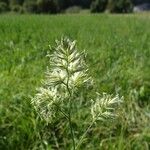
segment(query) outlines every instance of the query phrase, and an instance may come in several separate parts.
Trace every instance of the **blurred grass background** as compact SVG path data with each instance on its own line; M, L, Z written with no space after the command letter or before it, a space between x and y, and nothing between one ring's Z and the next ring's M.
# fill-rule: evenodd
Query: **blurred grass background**
M121 111L123 115L113 123L101 123L97 126L94 126L88 134L86 139L80 149L98 150L102 149L106 150L111 149L127 150L131 149L136 150L148 150L150 147L150 27L150 18L148 14L137 15L109 15L105 14L99 15L98 14L92 15L86 15L57 15L53 16L45 15L1 15L0 18L0 149L7 150L47 149L70 149L71 141L67 126L63 118L49 125L45 125L38 117L30 103L31 97L34 96L37 87L41 86L41 81L44 77L44 73L48 64L47 58L45 57L49 48L49 44L54 45L55 39L59 39L62 35L77 40L77 46L80 51L85 50L87 54L87 63L89 67L90 75L95 79L95 87L100 93L105 92L114 94L118 93L126 98ZM85 124L88 124L86 118L82 118L82 114L86 113L85 109L78 111L78 120L74 120L74 126L77 138L80 137L84 129ZM84 90L83 95L89 101L88 97Z

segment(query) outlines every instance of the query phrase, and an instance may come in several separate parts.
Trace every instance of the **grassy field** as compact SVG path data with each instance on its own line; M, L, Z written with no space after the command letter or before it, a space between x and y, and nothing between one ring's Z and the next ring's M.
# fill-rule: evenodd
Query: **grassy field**
M80 149L97 150L148 150L150 147L150 27L150 17L147 15L85 15L58 15L54 16L42 15L23 15L19 16L11 15L2 15L0 18L0 149L5 150L25 150L62 149L67 150L71 149L71 144L70 133L67 127L68 125L63 118L51 124L46 125L39 119L30 102L32 97L36 92L36 88L41 85L41 81L44 77L44 73L49 60L45 57L49 48L49 44L54 45L55 39L60 39L61 35L77 40L77 44L79 51L85 50L87 54L86 60L90 71L90 75L95 79L95 89L101 93L106 92L112 94L118 93L123 96L125 100L121 109L121 116L116 120L112 122L108 122L100 123L92 127ZM75 130L76 140L80 137L88 123L86 117L87 111L83 104L83 109L77 111L78 119L74 119L73 123ZM82 96L89 102L89 94L86 95L83 89Z

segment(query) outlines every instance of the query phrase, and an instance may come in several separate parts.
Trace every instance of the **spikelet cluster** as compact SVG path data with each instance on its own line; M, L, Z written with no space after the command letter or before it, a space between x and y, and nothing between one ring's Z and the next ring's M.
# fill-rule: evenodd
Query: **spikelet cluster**
M59 101L61 98L57 93L57 89L55 88L44 88L42 87L38 89L38 92L32 100L33 106L34 104L35 109L41 118L42 118L46 121L48 122L52 120L55 115L55 111L53 110L56 110L57 103L59 103Z
M114 98L112 95L111 95L104 93L102 95L98 93L97 92L97 97L95 101L92 101L91 112L92 117L95 122L98 120L103 121L107 119L112 119L118 115L115 114L115 110L118 105L119 104L123 101L123 97L120 98L117 94Z
M48 56L50 59L50 65L51 69L48 69L46 73L46 79L47 77L46 83L50 86L61 84L67 85L70 88L76 88L80 86L89 80L91 78L88 78L87 73L86 64L84 60L84 55L83 53L79 54L76 48L76 41L72 41L67 38L63 38L59 41L56 41L56 47L54 48L54 52L52 55L48 55Z
M76 45L76 41L72 41L67 38L61 38L61 40L60 41L56 41L56 46L50 49L54 51L54 53L52 54L48 54L50 66L48 68L46 72L46 78L43 83L43 87L39 89L37 94L35 96L31 101L34 106L36 110L43 119L50 122L53 117L55 117L55 113L56 107L59 107L59 103L60 104L69 97L72 91L77 91L78 87L89 81L90 79L87 74L87 69L84 59L84 55L82 52L81 54L77 52Z

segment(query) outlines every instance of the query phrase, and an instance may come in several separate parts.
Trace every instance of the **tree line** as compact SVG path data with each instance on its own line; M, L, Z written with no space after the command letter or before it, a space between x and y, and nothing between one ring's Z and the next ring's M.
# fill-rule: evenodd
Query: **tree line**
M59 13L64 13L67 9L71 8L78 9L91 9L89 10L93 13L98 12L102 12L107 11L113 13L113 12L118 13L127 13L132 12L133 8L133 4L140 0L0 0L0 13L4 12L8 12L10 11L18 13L48 13L52 14Z

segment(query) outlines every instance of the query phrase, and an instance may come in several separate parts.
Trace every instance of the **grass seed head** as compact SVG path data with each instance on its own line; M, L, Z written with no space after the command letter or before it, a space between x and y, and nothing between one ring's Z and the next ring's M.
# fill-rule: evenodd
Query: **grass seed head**
M115 114L115 110L118 105L123 101L123 97L120 98L117 94L114 98L112 95L111 95L104 93L101 95L98 93L97 92L97 96L95 101L92 101L91 111L91 115L92 115L94 121L101 120L103 121L107 119L112 119L116 117L117 115Z
M46 73L46 78L43 83L43 86L38 92L32 100L32 102L36 110L40 115L43 119L48 120L52 119L55 115L55 108L57 102L58 106L62 102L69 97L68 90L72 93L78 89L78 87L79 87L88 82L91 78L88 77L87 72L87 68L86 64L84 60L84 54L82 53L80 54L77 50L76 45L76 41L71 41L70 39L66 38L61 38L61 40L60 41L56 40L56 46L51 49L54 51L53 54L48 54L50 65L47 70Z

